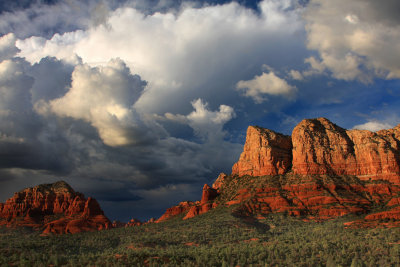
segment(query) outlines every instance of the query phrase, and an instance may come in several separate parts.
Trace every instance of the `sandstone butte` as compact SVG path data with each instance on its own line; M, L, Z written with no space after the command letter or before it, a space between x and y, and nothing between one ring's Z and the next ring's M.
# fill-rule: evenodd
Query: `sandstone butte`
M227 206L236 205L235 211L245 215L255 216L261 218L270 213L282 212L294 216L301 216L306 220L325 220L348 214L366 214L362 220L346 223L346 227L400 226L400 124L392 129L375 132L364 130L346 130L324 118L304 119L294 129L290 137L270 130L255 126L248 127L245 145L238 162L233 165L231 175L220 174L212 187L204 185L201 202L182 202L177 206L168 209L157 222L163 221L177 215L183 214L183 219L188 219L221 205ZM375 207L379 207L386 211L376 212Z
M0 225L4 225L9 227L24 226L43 231L43 234L55 233L53 234L74 233L112 228L111 222L104 214L97 201L91 197L85 198L83 194L74 191L68 184L62 181L51 184L44 184L36 186L32 188L28 188L16 193L4 203L0 203Z

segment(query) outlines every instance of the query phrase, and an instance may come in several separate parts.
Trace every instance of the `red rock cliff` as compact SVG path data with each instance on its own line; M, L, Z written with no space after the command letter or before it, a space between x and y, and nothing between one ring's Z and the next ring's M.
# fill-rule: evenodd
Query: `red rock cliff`
M291 137L266 129L260 127L250 126L247 130L246 142L242 153L238 162L233 165L232 174L241 176L246 175L257 176L268 175L285 174L291 167L292 155L291 151L292 147Z
M44 233L75 233L85 231L105 229L110 227L111 223L104 214L97 201L92 198L85 199L84 195L74 191L66 182L60 181L55 183L39 185L32 188L28 188L14 194L12 198L8 199L4 204L0 205L0 225L5 225L10 227L19 226L28 226L37 229L44 229Z
M392 129L375 132L364 130L346 130L336 125L324 118L306 119L299 123L294 129L291 137L258 127L250 126L247 131L246 141L243 152L240 156L239 161L232 167L232 175L242 176L246 175L255 176L285 174L292 169L295 174L308 175L312 174L319 175L325 174L338 175L355 175L364 180L386 180L396 183L400 183L400 125Z
M400 138L400 125L392 129L373 132L362 130L346 130L336 125L324 118L310 119L304 120L294 128L292 135L293 151L293 169L294 173L303 175L314 174L355 175L361 179L386 180L396 183L400 183Z

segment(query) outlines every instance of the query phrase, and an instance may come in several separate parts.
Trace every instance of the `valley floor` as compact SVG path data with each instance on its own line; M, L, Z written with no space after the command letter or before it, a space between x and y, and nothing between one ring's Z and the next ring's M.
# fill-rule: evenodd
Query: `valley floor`
M230 208L220 207L197 217L183 221L178 217L163 223L77 234L40 236L40 232L34 232L28 229L16 229L0 228L0 266L400 266L400 228L354 229L346 229L342 223L356 220L358 216L348 216L324 222L305 222L298 218L289 217L281 214L273 214L260 221L233 216Z

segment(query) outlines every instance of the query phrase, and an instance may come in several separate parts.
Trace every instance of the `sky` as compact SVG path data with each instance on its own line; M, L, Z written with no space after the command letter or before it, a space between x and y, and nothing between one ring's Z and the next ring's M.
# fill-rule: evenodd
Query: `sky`
M161 216L165 209L182 201L200 199L204 183L212 184L220 172L230 173L242 150L248 125L256 125L290 135L295 125L305 118L325 117L342 127L375 131L395 127L400 121L400 3L396 0L339 0L335 1L307 0L218 1L132 0L105 1L51 0L43 1L0 1L0 201L4 202L16 192L30 186L64 180L76 190L97 199L110 220L127 221L131 218L147 219Z

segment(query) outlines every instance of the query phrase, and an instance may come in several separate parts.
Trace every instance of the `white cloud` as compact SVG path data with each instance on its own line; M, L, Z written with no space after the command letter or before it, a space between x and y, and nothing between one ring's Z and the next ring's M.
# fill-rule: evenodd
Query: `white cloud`
M257 103L261 103L266 100L265 95L273 95L277 96L280 95L284 96L288 98L292 98L297 90L296 87L289 85L285 80L280 78L273 72L266 73L264 72L259 76L255 76L252 80L244 81L239 81L236 86L237 90L244 91L244 95L252 98Z
M165 118L171 121L182 123L189 125L195 132L195 134L201 138L205 141L209 143L222 142L225 134L223 130L224 124L229 121L236 116L233 108L229 106L225 105L220 105L219 110L215 111L211 111L208 107L208 103L203 102L200 98L191 102L194 109L192 112L185 116L185 115L166 113Z
M265 62L271 65L277 62L281 63L283 58L276 58L277 47L283 50L293 51L302 46L295 33L303 28L299 16L299 10L291 8L292 1L266 0L260 3L261 14L256 14L253 10L247 9L235 2L223 5L207 6L199 8L183 5L178 13L156 13L147 16L141 11L128 7L122 7L109 13L108 19L104 25L53 36L50 40L37 37L33 37L18 41L17 45L22 51L18 54L34 63L48 55L63 58L75 54L91 65L106 64L110 59L118 57L125 61L130 67L134 65L136 73L149 82L147 90L135 106L142 111L163 114L179 99L184 103L200 97L208 101L216 96L229 93L235 80L245 75L244 69L249 72ZM218 85L209 81L218 80Z
M217 111L210 111L207 106L207 103L205 103L200 99L198 99L194 101L193 100L192 104L194 111L187 115L188 123L195 131L199 136L210 139L215 140L223 137L223 133L222 128L224 124L230 120L235 117L235 113L232 107L225 105L220 105L219 110Z
M368 130L374 132L384 129L389 129L394 127L394 126L390 124L385 122L374 121L370 121L368 122L363 124L357 125L354 126L353 129L366 130Z
M399 1L388 1L382 2L371 0L341 0L335 1L311 0L304 15L308 37L307 48L318 51L320 60L311 57L308 61L313 69L322 72L325 68L331 71L335 78L346 80L360 80L364 82L370 82L374 76L387 79L400 78L400 27L398 21L398 14L394 10L399 10L400 5Z
M60 34L56 33L51 39L47 40L46 38L42 37L33 36L24 40L17 40L16 45L21 51L20 55L24 57L27 60L32 63L39 62L43 58L49 56L53 56L67 61L73 63L78 64L80 60L76 55L74 50L76 43L85 38L87 34L87 32L81 30L77 30L77 31Z
M72 74L72 82L71 87L65 95L57 99L51 100L48 104L42 102L36 105L36 110L43 113L47 104L48 109L58 115L71 117L77 119L81 119L90 123L97 129L101 138L105 144L112 146L126 145L135 142L129 133L132 128L137 127L138 120L133 105L140 96L144 88L145 84L138 75L132 75L124 62L119 59L115 59L110 61L107 65L93 68L85 64L76 66Z

